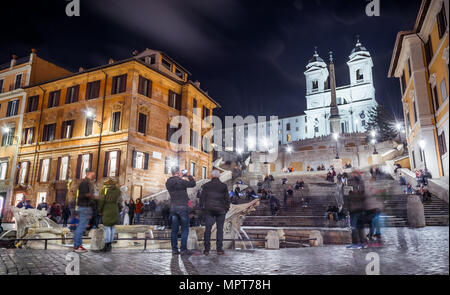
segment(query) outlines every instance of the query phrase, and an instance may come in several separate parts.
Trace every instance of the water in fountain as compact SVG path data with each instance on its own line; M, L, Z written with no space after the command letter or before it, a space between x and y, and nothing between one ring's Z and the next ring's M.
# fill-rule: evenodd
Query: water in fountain
M247 247L246 247L244 239L243 240L242 236L238 230L233 226L232 227L232 228L237 234L240 240L241 240L245 250L247 250Z
M241 230L241 231L249 242L250 242L250 246L253 251L254 247L251 240L246 232L242 227Z

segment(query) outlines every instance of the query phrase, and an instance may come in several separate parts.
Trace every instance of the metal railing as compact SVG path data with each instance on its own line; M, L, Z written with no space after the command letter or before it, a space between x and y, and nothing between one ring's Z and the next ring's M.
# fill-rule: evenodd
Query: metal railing
M0 239L0 242L10 243L14 242L14 246L18 242L25 241L23 242L34 241L44 241L44 250L48 250L48 241L59 241L64 242L67 240L74 240L74 237L70 238L63 237L61 238L47 238L19 239L15 238L11 239ZM142 250L147 250L147 246L148 242L147 241L157 240L162 241L170 241L171 239L170 237L168 238L159 237L155 238L150 238L144 237L146 238L118 238L113 240L116 241L126 240L133 241L144 241L144 249ZM223 239L224 242L232 241L232 249L235 250L236 248L236 241L241 243L258 242L267 242L267 239L263 239L249 239L245 240L237 239ZM289 244L304 244L301 242L307 242L312 240L316 240L316 238L309 239L302 239L298 240L280 239L279 241L281 246L282 243ZM91 240L90 236L82 239L85 240ZM199 239L196 241L200 242L204 241L204 239ZM216 239L210 239L211 242L216 241Z

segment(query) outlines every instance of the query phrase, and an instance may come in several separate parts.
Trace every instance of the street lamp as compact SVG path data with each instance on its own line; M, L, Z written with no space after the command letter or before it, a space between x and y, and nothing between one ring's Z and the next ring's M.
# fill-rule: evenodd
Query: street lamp
M290 146L289 145L286 149L287 152L290 153L292 152L292 147Z
M336 155L335 159L339 159L338 150L338 142L339 134L337 133L333 133L333 137L336 142Z
M101 127L104 124L101 121L95 120L96 116L94 112L91 110L89 109L85 111L86 117L96 123Z
M402 126L401 124L397 122L396 125L395 125L398 132L399 141L401 141Z
M373 129L370 133L373 138L377 137L376 136L376 131L374 130Z
M7 136L8 140L10 138L16 139L16 143L20 142L19 141L18 136L14 136L11 132L12 131L11 128L10 128L6 126L5 125L2 129L3 133L7 134L8 138ZM9 144L10 143L6 144L9 145ZM9 140L8 141L9 143Z
M373 143L374 150L373 154L378 154L378 153L376 149L376 140L374 137L371 141L372 145Z
M426 145L425 139L424 141L423 139L419 141L419 145L421 149L424 165L425 170L427 170L426 162L425 158L425 154L424 150Z

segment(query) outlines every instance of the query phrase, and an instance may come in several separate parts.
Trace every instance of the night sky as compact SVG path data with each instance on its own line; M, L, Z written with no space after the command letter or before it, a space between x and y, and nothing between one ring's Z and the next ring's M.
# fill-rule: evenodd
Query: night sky
M399 83L397 79L388 79L387 74L397 31L412 29L420 6L420 0L381 0L381 17L368 17L365 13L366 0L292 0L288 1L194 0L81 0L81 17L69 17L65 13L66 0L47 0L43 1L2 1L0 24L0 63L9 62L12 53L21 57L29 54L31 48L37 48L39 56L75 72L81 66L88 68L107 63L108 58L120 59L129 58L133 50L156 49L166 53L185 67L193 74L191 80L199 80L203 89L222 105L222 109L216 110L218 115L274 115L284 117L302 114L305 107L305 79L303 73L308 60L312 57L314 45L318 47L319 55L327 61L330 49L334 52L338 87L349 83L347 59L355 44L355 36L359 34L363 45L370 51L374 64L374 79L377 101L393 111L396 116L402 116Z

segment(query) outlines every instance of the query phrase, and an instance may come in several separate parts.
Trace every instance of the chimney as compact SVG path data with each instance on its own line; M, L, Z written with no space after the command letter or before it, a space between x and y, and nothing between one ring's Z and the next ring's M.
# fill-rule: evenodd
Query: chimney
M14 54L13 53L10 65L10 67L14 67L16 64L17 60L17 56Z
M37 50L33 48L32 47L30 57L30 61L31 63L36 56Z
M198 88L200 88L200 83L197 79L193 84Z
M110 58L108 62L108 64L111 64L115 62L116 61L112 58Z
M79 72L83 72L85 70L84 67L79 67Z

